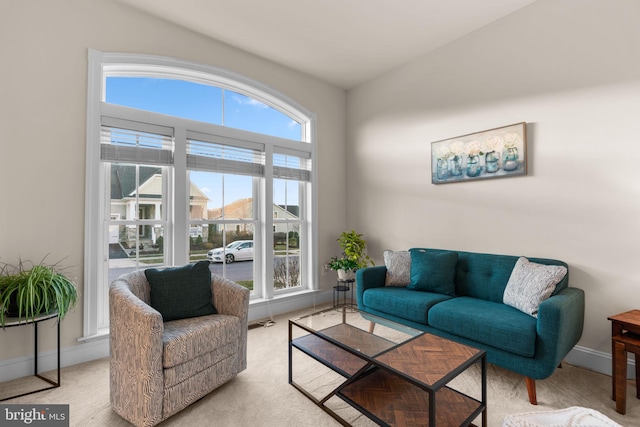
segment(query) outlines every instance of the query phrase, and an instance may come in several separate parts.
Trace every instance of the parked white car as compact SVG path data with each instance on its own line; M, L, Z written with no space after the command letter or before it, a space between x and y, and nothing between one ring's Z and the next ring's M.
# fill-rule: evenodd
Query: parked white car
M207 257L210 262L222 262L231 263L235 261L253 260L254 256L253 240L239 240L231 243L224 248L221 247L213 249L208 252Z

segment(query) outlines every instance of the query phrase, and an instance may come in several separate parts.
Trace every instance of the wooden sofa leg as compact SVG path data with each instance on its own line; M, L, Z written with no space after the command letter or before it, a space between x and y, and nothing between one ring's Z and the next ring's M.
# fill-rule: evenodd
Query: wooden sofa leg
M375 323L372 321L370 321L369 329L369 333L373 333L375 327Z
M533 405L537 405L536 388L535 384L535 380L529 377L525 377L529 399L531 404Z

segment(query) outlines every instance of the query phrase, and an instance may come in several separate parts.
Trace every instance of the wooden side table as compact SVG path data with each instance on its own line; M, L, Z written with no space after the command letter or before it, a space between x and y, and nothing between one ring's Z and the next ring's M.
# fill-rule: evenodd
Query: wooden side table
M612 398L616 403L616 411L621 414L626 414L627 356L628 351L635 354L636 397L640 399L640 358L637 356L640 355L640 310L632 310L609 317L608 318L612 323Z

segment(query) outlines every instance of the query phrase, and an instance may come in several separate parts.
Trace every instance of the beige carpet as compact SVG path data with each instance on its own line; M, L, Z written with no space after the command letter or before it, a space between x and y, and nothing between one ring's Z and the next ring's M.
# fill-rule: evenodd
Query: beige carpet
M274 326L253 328L249 330L248 368L230 382L161 424L163 426L277 427L296 426L339 426L336 421L288 384L288 318L298 316L300 312L276 317ZM488 365L488 425L500 427L506 414L559 409L574 406L594 408L624 426L640 426L640 400L635 398L635 382L628 382L627 414L623 416L615 412L615 404L611 399L611 380L608 376L565 364L548 379L537 382L538 406L529 405L524 378L492 365ZM109 404L108 359L102 359L62 369L61 377L62 387L7 401L2 403L70 404L70 426L103 426L114 427L131 425L111 411ZM316 396L327 390L340 379L317 363L296 351L294 355L294 379L309 386ZM339 399L333 398L328 404L356 426L374 426L371 421L350 408ZM461 391L473 395L479 391L478 372L471 370L455 381L454 386Z

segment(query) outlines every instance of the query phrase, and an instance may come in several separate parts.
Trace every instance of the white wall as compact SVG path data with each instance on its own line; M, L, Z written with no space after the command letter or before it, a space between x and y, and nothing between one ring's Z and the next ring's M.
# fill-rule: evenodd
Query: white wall
M270 86L317 114L318 119L319 211L319 260L328 260L338 248L335 239L346 226L346 209L335 209L334 199L342 205L346 199L344 154L345 136L346 92L308 76L152 17L109 0L12 0L0 2L0 194L2 198L0 213L0 262L14 263L19 258L39 261L48 253L50 262L65 258L82 290L84 215L87 48L108 52L128 52L168 56L229 69ZM0 371L3 361L29 355L32 351L32 341L23 328L0 331ZM82 302L62 323L62 347L68 350L82 334ZM331 289L332 279L329 275L320 277L322 288ZM51 351L53 342L42 346L43 351ZM63 351L63 364L71 358ZM321 173L326 167L331 173ZM81 344L88 348L95 344Z
M387 248L399 250L416 246L554 258L566 261L570 266L570 285L586 291L585 329L579 345L582 352L606 359L610 350L610 315L640 307L640 275L638 265L640 230L640 36L640 2L633 0L540 0L530 6L388 74L350 91L347 98L348 190L348 225L366 235L370 245L369 254L382 264L382 251ZM529 176L441 185L431 185L430 142L520 122L527 121Z

